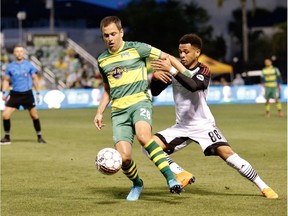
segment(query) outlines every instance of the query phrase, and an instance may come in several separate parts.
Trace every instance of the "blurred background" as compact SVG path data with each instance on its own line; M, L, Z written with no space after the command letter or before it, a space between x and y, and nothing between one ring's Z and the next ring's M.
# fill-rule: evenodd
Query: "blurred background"
M287 83L287 0L281 0L177 0L49 0L1 0L1 62L2 76L8 62L13 60L12 49L15 44L22 43L26 45L29 59L39 68L42 89L91 88L101 87L101 78L97 66L97 56L105 49L99 29L99 22L106 15L116 15L121 18L125 29L124 40L129 40L145 42L176 56L178 56L178 40L185 33L196 33L203 38L204 46L200 60L209 66L212 72L212 85L232 85L235 78L242 78L245 85L260 84L260 71L264 66L264 58L269 57L273 59L273 64L280 69L284 83Z

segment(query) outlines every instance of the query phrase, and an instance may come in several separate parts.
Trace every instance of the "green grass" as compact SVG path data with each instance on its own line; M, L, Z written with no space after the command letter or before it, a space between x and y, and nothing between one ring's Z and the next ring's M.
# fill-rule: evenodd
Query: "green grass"
M43 145L37 143L35 133L27 111L19 111L14 114L11 121L12 125L11 136L13 144L1 147L1 216L93 216L97 215L114 216L178 215L249 216L264 216L268 215L283 216L287 214L287 124L286 104L284 107L284 118L280 119L276 114L276 110L273 106L271 119L264 118L264 104L242 105L210 105L218 126L228 140L234 151L251 163L263 180L279 194L279 200L268 200L263 197L255 185L241 176L238 172L228 166L219 157L205 157L197 144L193 144L172 156L176 161L196 176L196 183L187 187L181 195L169 194L164 178L153 164L143 154L138 143L134 143L134 158L137 163L140 175L144 181L145 187L139 201L135 202L129 202L125 200L131 186L129 180L120 172L112 176L105 176L96 171L94 164L95 155L102 148L112 146L112 138L109 109L105 114L106 127L101 131L97 131L93 124L93 120L96 109L39 110L43 134L48 143ZM175 122L174 107L155 107L153 132L162 130Z

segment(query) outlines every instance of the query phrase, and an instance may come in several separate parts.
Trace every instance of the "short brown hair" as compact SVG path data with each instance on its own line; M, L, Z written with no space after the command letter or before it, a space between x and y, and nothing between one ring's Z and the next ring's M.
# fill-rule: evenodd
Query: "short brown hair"
M194 34L190 33L192 34L186 34L180 38L179 43L180 44L185 44L189 43L194 46L201 50L202 48L202 40L198 35Z
M102 32L102 28L106 27L107 26L112 23L115 23L116 27L117 25L118 30L121 30L122 28L122 26L120 18L119 18L116 16L107 16L103 18L100 23L100 29Z

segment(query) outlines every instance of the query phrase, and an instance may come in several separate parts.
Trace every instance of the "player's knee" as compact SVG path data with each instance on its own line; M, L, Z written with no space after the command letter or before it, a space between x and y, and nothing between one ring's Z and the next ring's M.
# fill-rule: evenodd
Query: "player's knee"
M10 119L11 115L9 114L11 113L3 112L2 116L3 120L7 120Z
M147 143L151 141L152 137L147 135L148 134L137 134L136 137L137 135L137 139L139 143L143 146L147 144Z

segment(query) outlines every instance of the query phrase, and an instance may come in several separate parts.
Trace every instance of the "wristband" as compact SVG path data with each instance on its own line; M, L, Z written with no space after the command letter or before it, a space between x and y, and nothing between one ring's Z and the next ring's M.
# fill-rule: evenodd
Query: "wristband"
M184 71L183 74L188 77L191 78L192 77L191 74L188 69Z
M173 77L175 75L178 73L177 69L173 67L171 67L169 71L171 75L172 73Z

